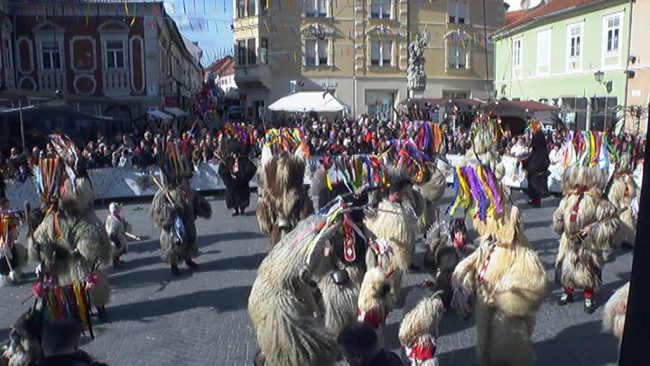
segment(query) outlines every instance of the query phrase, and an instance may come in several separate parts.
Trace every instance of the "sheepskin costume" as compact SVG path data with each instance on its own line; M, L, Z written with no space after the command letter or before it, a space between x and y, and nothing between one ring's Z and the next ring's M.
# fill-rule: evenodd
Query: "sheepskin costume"
M464 224L464 219L455 219L449 224L441 220L433 224L427 233L425 241L424 268L432 275L433 282L425 281L426 286L433 287L440 291L440 296L446 308L450 306L453 293L453 289L451 283L451 277L458 263L468 255L472 253L475 248L467 243L466 234L466 228ZM462 235L454 235L459 232ZM460 241L454 239L459 237Z
M538 254L533 250L524 233L522 218L519 208L507 200L507 196L500 184L485 169L480 180L489 181L488 187L479 187L475 192L485 192L493 186L491 200L486 207L473 195L465 201L465 207L477 212L476 217L484 221L483 232L477 249L457 265L452 276L452 284L454 291L453 306L461 312L467 313L469 296L475 294L476 300L475 308L477 340L477 357L479 365L533 365L535 357L530 340L534 327L536 314L547 293L547 284L544 268ZM464 179L471 177L469 173Z
M381 200L373 215L366 216L364 223L371 237L383 240L390 248L390 261L389 268L394 271L391 277L391 292L394 299L398 300L403 274L407 272L412 262L415 248L415 237L417 230L417 223L415 211L408 198L408 193L410 189L410 178L397 170L389 171L390 189L396 199L391 201L388 197Z
M256 212L261 232L270 237L273 245L278 242L283 235L292 230L299 221L309 216L313 211L314 207L309 198L308 191L304 184L306 161L300 154L285 152L283 151L273 155L269 147L265 146L262 151L261 163L258 169L258 191L259 197Z
M58 158L41 159L36 170L37 181L46 182L57 174L47 176L48 166L50 172L58 171L64 179L58 192L48 192L53 195L47 198L41 190L42 209L45 213L43 219L34 230L33 235L28 235L28 245L31 258L41 264L41 273L52 278L57 286L66 286L73 283L86 282L92 276L97 280L89 291L92 304L98 308L100 318L106 319L105 305L109 302L110 288L102 266L110 262L112 255L112 248L108 236L102 223L93 210L94 195L91 183L85 167L85 161L77 153L76 146L65 136L53 135L51 139L57 151Z
M436 340L439 333L439 326L444 310L443 302L440 296L442 292L437 292L429 296L424 298L419 301L412 310L406 311L399 328L399 340L406 354L410 361L410 366L438 366L437 353L437 344Z
M471 135L472 147L466 153L461 165L471 165L476 166L480 164L487 166L494 174L497 180L501 180L505 174L505 168L501 162L500 156L497 150L497 128L496 123L486 118L478 119L472 124Z
M5 366L27 366L34 365L43 357L43 353L40 342L42 336L43 324L40 311L34 309L30 309L19 317L10 332L8 341L0 346L0 365Z
M614 236L613 241L613 246L627 245L634 246L635 242L636 232L637 216L632 207L632 203L637 195L638 188L632 173L632 168L629 155L625 155L617 162L615 171L607 194L607 198L617 209L620 213L619 215L620 225L618 230Z
M629 294L629 282L628 282L614 293L606 303L603 314L603 328L614 335L619 339L619 346L622 339L624 329L626 316L628 296Z
M128 245L128 241L126 233L132 231L132 228L130 224L121 214L121 205L115 202L109 203L109 213L105 221L105 228L111 242L113 253L113 263L114 267L119 267L120 257L127 253Z
M380 345L384 345L384 334L385 322L393 306L393 300L390 296L390 283L389 279L390 275L379 268L371 268L366 273L363 280L358 301L358 321L366 323L374 329L378 336Z
M312 276L331 250L327 245L327 241L339 230L340 224L326 225L327 217L314 215L302 221L273 247L266 258L261 263L248 300L248 312L261 350L257 358L269 365L306 366L333 365L338 353L335 334L323 325L314 315L320 309L315 295L316 284Z
M356 230L348 226L348 242L344 237L342 232L334 234L329 242L333 250L325 259L315 275L322 298L326 327L334 334L338 334L342 329L356 321L357 317L357 303L361 286L366 270L365 262L366 252L368 246L363 227L363 212L358 210L350 213L349 218L352 224L356 226ZM343 184L333 184L330 190L327 186L325 177L326 171L321 167L313 176L310 191L314 207L320 210L341 195L350 192ZM352 199L354 206L364 206L367 202L366 194Z
M585 296L584 311L591 314L595 308L593 297L595 289L602 283L603 252L610 250L611 241L619 226L619 213L614 205L602 197L607 179L605 171L596 166L592 167L584 167L576 165L565 171L563 186L565 190L561 201L553 216L552 228L561 237L559 249L555 264L555 280L564 287L564 292L558 304L565 305L573 302L573 294L575 289L583 289ZM588 232L583 232L587 228Z
M447 183L444 174L437 168L433 162L427 162L426 167L423 171L423 183L414 182L413 189L421 202L417 205L422 207L422 213L418 218L418 232L424 235L434 222L438 221L438 203L444 194Z
M159 162L160 171L163 180L162 185L155 195L149 212L155 226L161 229L160 241L161 249L161 261L170 264L173 276L179 274L178 264L183 261L189 267L193 269L199 267L192 259L198 256L196 220L197 216L207 219L211 218L212 210L210 204L200 193L190 187L189 180L191 176L191 170L189 161L177 143L170 143L167 147L168 154L176 152L176 158L165 155L161 155ZM171 163L173 158L181 163Z
M23 245L16 241L19 235L18 228L23 215L19 212L14 212L1 209L7 206L9 202L4 198L0 198L0 225L2 226L0 230L0 287L9 284L14 284L19 280L22 270L27 263L28 259L28 251Z

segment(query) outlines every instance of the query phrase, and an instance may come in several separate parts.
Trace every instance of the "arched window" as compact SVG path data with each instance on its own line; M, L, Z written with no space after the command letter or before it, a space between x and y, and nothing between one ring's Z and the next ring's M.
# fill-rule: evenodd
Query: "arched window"
M465 32L461 30L455 30L446 34L446 47L447 69L471 69L471 37Z
M334 31L329 27L319 24L312 24L302 29L303 47L303 66L308 67L315 67L330 66L334 65L333 60L333 47Z

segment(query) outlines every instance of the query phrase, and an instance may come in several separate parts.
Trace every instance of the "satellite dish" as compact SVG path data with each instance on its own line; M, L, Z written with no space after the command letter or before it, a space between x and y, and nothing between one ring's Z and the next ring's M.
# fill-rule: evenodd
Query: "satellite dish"
M525 10L528 10L530 7L530 0L522 0L521 3L521 8Z

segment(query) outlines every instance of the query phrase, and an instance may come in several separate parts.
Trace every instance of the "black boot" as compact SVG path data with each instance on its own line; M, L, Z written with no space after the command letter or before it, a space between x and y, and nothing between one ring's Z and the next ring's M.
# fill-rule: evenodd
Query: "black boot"
M197 270L199 267L200 266L191 259L186 259L185 263L190 269Z
M594 302L593 299L589 298L585 298L584 305L583 309L585 313L590 314L594 313L596 307Z
M558 305L562 306L573 303L574 299L573 298L573 294L570 294L565 292L558 301Z
M239 210L240 209L236 208L234 213L232 215L233 217L238 216L240 215Z
M109 323L110 321L106 309L104 305L100 306L97 306L97 315L99 320L105 323Z
M180 271L177 264L171 264L171 272L173 276L178 276L180 275Z

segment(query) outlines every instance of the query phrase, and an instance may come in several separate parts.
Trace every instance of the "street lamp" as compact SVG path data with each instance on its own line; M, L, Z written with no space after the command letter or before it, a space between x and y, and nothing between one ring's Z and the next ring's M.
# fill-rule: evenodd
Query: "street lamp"
M600 71L595 72L594 75L596 81L600 84L602 84L604 76L604 72Z

